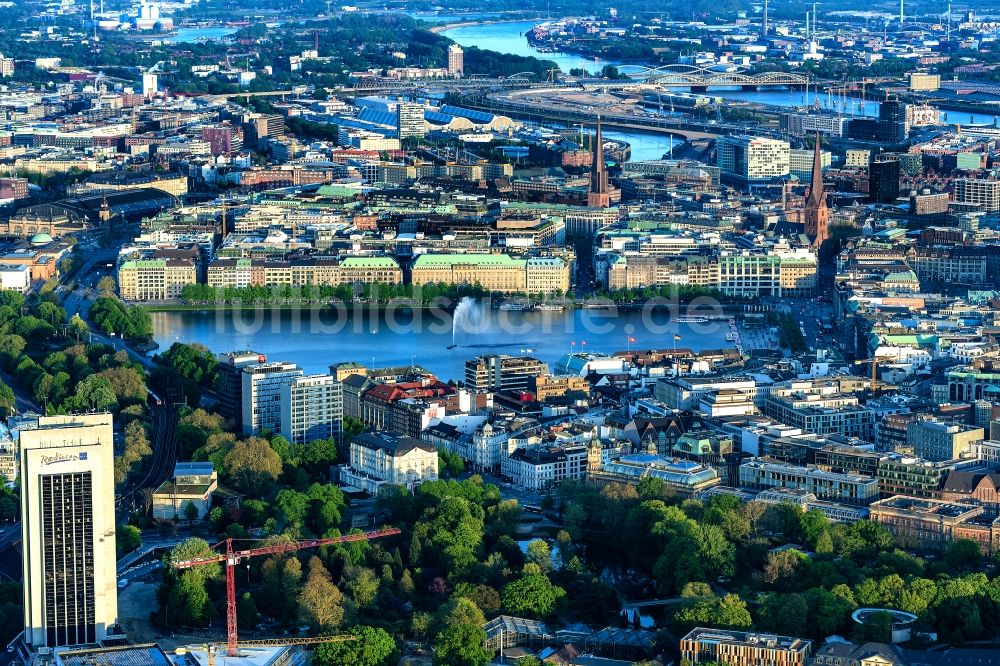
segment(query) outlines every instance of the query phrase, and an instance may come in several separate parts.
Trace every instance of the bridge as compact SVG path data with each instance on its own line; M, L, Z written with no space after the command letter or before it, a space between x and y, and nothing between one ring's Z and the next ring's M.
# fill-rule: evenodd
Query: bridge
M454 92L470 91L497 92L540 87L552 87L552 83L538 81L532 72L523 72L504 77L494 78L442 79L390 79L380 78L360 79L352 85L328 89L332 94L348 96L368 94L383 91L394 92L425 92L429 91ZM231 93L198 96L200 99L213 103L223 103L230 100L247 100L252 97L269 97L292 98L302 96L302 92L291 90L273 90L271 91L243 91Z
M804 87L810 84L810 78L806 75L789 72L763 72L752 74L744 70L718 71L700 67L672 64L653 68L640 66L627 67L628 80L581 79L577 82L586 89L603 89L664 88L683 87L698 91L704 91L712 87L728 87L739 86L744 88L779 87Z

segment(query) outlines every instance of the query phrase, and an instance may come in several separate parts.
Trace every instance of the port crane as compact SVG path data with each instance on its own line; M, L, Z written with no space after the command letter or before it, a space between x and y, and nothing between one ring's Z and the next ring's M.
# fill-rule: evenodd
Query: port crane
M172 562L171 566L176 569L187 569L210 564L223 563L225 568L227 600L227 654L231 657L237 656L239 645L237 623L235 580L235 566L242 560L265 555L288 553L308 548L369 540L401 534L398 528L390 527L377 530L331 538L300 540L239 550L234 550L233 545L234 539L230 538L215 546L225 545L225 552L216 553L210 556Z

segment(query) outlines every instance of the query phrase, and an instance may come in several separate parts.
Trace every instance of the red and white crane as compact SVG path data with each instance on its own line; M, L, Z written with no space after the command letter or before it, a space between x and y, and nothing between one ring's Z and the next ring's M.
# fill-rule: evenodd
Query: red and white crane
M235 567L241 560L259 556L292 552L307 548L370 540L400 534L400 529L390 527L377 530L331 538L302 540L240 550L233 550L233 539L228 539L224 542L226 551L210 556L172 562L172 567L176 569L186 569L216 563L224 563L226 576L227 606L228 656L237 657L238 641L235 581Z

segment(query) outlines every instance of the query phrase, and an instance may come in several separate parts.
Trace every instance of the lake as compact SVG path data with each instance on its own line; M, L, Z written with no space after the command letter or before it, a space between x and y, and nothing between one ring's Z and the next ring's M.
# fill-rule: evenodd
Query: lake
M295 362L308 373L326 372L329 365L345 360L378 366L420 364L444 379L463 379L465 360L484 354L530 354L554 366L562 356L574 350L608 354L630 348L671 348L676 333L682 336L676 345L696 350L728 347L725 322L700 324L671 322L666 312L583 310L537 312L499 311L477 303L460 314L453 333L453 318L449 313L435 310L373 312L364 308L338 316L317 310L275 311L153 312L152 317L156 341L163 351L174 342L201 343L216 353L250 348L276 360Z

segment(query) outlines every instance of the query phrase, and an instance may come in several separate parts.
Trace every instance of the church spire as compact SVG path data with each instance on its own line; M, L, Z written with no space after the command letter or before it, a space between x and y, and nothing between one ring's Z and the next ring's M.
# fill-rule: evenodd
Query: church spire
M600 115L597 115L596 134L594 141L590 180L590 188L587 199L589 207L608 207L610 203L610 190L608 176L604 163L602 129Z
M828 237L829 210L827 206L823 180L821 146L819 133L817 130L814 151L813 169L812 173L810 191L805 203L804 216L804 230L806 235L810 237L815 248L821 246Z
M807 207L814 207L825 206L825 198L822 168L821 149L820 135L817 130L814 151L813 164L810 191L806 204Z

